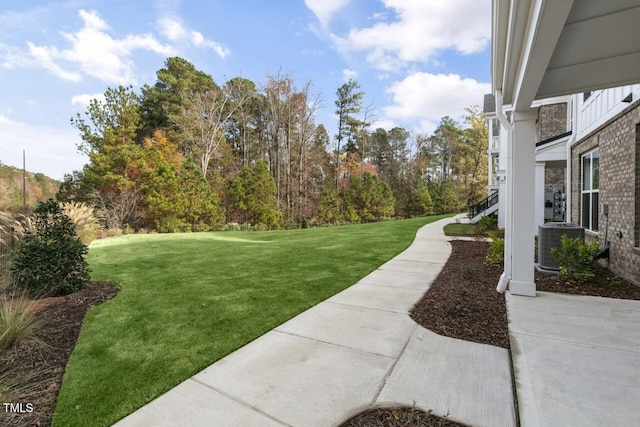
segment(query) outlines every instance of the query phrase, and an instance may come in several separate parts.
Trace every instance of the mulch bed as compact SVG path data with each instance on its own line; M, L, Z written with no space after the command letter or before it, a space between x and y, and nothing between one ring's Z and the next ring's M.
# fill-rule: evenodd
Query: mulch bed
M537 290L540 291L564 293L578 295L586 295L621 299L640 300L640 286L633 285L632 283L617 276L605 267L597 266L594 271L594 277L581 281L571 279L558 275L544 274L536 271L535 277Z
M414 408L376 408L360 414L343 423L340 427L436 427L465 427L465 425L432 415Z
M117 293L116 285L108 283L92 283L79 291L64 297L43 300L39 303L38 315L41 325L37 337L41 343L33 342L20 343L1 356L0 365L13 370L20 376L29 379L29 398L27 403L33 404L33 412L5 419L8 416L0 406L0 426L50 426L58 394L68 359L76 343L85 315L89 308L114 297Z
M420 301L416 303L410 313L411 317L419 324L428 329L441 335L506 348L509 344L505 298L495 290L502 271L502 266L489 264L485 260L488 244L484 242L470 241L452 241L452 253L442 271Z

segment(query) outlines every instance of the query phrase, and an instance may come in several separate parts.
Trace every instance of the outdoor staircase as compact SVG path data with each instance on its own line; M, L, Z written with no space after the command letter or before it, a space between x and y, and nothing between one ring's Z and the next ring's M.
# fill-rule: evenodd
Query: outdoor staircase
M479 220L483 217L490 215L497 211L499 205L498 202L498 192L494 192L486 198L477 204L469 207L469 223L475 224Z

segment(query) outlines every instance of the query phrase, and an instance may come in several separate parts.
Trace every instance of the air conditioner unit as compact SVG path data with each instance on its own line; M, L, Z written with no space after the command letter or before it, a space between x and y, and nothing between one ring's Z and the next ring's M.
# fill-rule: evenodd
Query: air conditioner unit
M584 228L576 224L560 222L550 222L538 227L538 263L540 268L544 270L559 271L559 266L557 261L551 252L552 248L562 249L561 239L562 235L566 235L571 238L579 238L584 240Z

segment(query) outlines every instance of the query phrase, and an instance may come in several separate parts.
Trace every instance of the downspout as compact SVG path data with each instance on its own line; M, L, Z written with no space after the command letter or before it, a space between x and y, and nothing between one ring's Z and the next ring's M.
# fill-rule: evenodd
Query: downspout
M502 94L501 90L495 90L496 110L496 114L501 126L507 131L507 172L506 176L507 182L507 202L510 202L512 195L512 185L510 185L512 164L511 160L512 144L512 126L506 118L502 109ZM511 233L512 221L509 217L512 213L512 209L506 209L504 211L508 214L505 223L505 239L504 270L500 277L496 290L500 293L504 293L511 278L511 266L510 262L511 252Z
M565 222L570 223L573 219L571 214L572 204L572 164L571 149L577 138L577 96L573 95L571 98L571 129L572 133L566 147L567 157L566 177L565 200Z

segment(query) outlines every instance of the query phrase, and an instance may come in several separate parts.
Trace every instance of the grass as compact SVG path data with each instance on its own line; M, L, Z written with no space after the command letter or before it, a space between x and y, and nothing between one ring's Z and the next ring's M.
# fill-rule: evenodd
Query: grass
M490 237L489 234L492 233L498 237L504 237L504 230L497 229L497 224L492 224L487 221L483 222L482 220L475 224L461 223L451 223L444 226L444 232L446 235L457 236L481 236Z
M119 285L120 291L116 298L90 310L83 326L78 342L67 367L54 417L54 426L105 426L113 423L214 362L301 312L346 288L409 246L418 228L443 216L358 225L273 232L238 232L120 236L94 242L90 247L88 258L94 281L110 281Z
M34 395L39 389L43 388L44 384L36 375L29 372L19 372L12 366L0 357L0 403L22 403L24 407L31 402ZM4 406L0 406L0 425L20 425L20 419L23 414L9 412L5 410Z
M37 330L39 321L35 313L35 302L21 297L11 299L6 296L0 296L0 354L14 346L18 341L34 340Z
M10 362L9 354L14 346L21 342L35 341L40 342L37 335L40 322L36 314L36 302L20 297L10 298L7 294L0 296L0 403L12 403L29 402L35 390L42 386L40 380L30 373L18 372ZM21 414L7 412L4 407L0 407L0 425L10 424L17 425Z
M451 223L444 226L444 233L448 235L476 235L480 233L476 229L476 225L474 224Z

